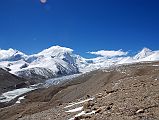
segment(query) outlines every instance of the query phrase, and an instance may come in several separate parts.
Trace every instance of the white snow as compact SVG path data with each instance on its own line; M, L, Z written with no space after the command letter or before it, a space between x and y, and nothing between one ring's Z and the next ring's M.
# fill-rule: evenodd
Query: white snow
M26 96L22 96L21 98L20 96L16 102L16 104L20 104L21 102L21 100L26 99L24 97Z
M12 57L13 57L18 54L20 55L27 56L21 52L17 50L15 50L11 48L7 50L4 50L0 49L0 60L3 60L8 59Z
M27 71L29 72L34 69L35 74L44 75L46 76L47 79L48 75L45 75L45 71L47 70L52 72L55 76L56 78L56 74L60 71L67 75L67 74L71 74L78 73L78 69L75 62L74 58L72 57L73 53L72 54L73 50L69 48L57 46L53 46L47 49L46 49L39 53L31 55L26 55L23 53L19 51L11 49L7 50L0 50L0 66L10 68L11 70L10 72L13 74L20 75L24 73L23 71ZM28 65L23 68L24 64ZM43 69L44 68L46 69ZM41 71L42 70L44 71Z
M95 98L91 98L77 102L76 102L71 103L67 106L63 108L68 108L73 106L76 105L81 104L88 101L93 100Z
M68 80L70 80L83 74L75 74L73 75L69 75L55 78L51 79L45 81L44 86L47 87L51 86L52 85L56 85L60 83L61 82Z
M1 59L5 59L12 56L14 53L15 55L15 51L14 50L10 48L11 49L5 50L0 50L0 57Z
M74 120L74 118L82 115L88 115L93 114L96 112L94 111L87 113L84 111L82 111L83 107L82 105L82 107L78 107L70 110L65 111L65 112L70 113L78 112L81 111L81 112L77 114L72 118L68 119L70 120ZM91 98L79 101L80 102L75 102L71 103L67 106L64 107L64 109L67 109L76 105L82 104L82 103L95 99L93 98L95 97Z
M134 56L134 59L138 59L136 60L142 59L154 53L153 51L147 48L143 48L138 54Z
M70 120L74 120L75 117L78 117L82 115L88 115L95 114L95 111L92 111L88 113L84 112L86 111L82 111L76 115L72 118L68 119Z
M64 47L58 46L53 46L49 48L42 51L43 52L38 53L38 55L42 55L47 56L53 55L57 57L59 57L57 56L61 57L61 55L64 55L62 54L69 52L67 53L71 53L74 51L72 49Z
M8 102L21 95L28 92L36 89L37 88L19 88L21 89L17 89L3 93L0 97L0 102Z
M64 111L67 112L72 113L81 111L81 112L77 114L73 117L68 120L74 120L74 118L82 115L88 115L95 114L95 111L90 111L92 112L87 113L84 111L82 111L83 107L78 107L70 110ZM83 103L94 99L94 97L87 99L77 102L70 103L68 106L64 107L64 109L67 109L76 105L82 104Z
M84 107L80 107L73 109L72 109L64 112L71 112L69 113L81 111L83 108Z
M154 66L159 66L159 65L151 65Z

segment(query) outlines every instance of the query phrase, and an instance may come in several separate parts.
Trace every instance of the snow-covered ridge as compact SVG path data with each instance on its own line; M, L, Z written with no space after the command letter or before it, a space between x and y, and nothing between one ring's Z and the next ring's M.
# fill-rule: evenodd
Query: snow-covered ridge
M7 68L9 68L11 73L21 76L25 77L40 76L45 79L60 76L73 74L81 72L88 72L93 70L112 66L113 65L117 65L121 64L138 62L145 61L155 61L159 60L159 51L153 51L147 48L143 48L140 52L133 56L128 56L127 53L129 52L125 52L121 50L113 51L104 50L95 52L91 52L91 54L95 54L100 56L94 57L96 58L87 59L79 55L74 54L72 49L64 47L58 46L53 46L40 52L36 54L31 55L27 55L17 50L11 49L11 48L7 50L0 50L0 66Z
M27 55L17 50L15 50L11 48L7 50L4 50L0 49L0 61L14 61L22 59L27 57Z
M36 78L45 79L51 78L59 76L72 74L79 73L78 68L72 55L73 50L69 48L57 46L53 46L40 52L36 54L31 55L27 55L19 51L11 49L11 48L7 50L0 50L0 66L8 68L11 70L10 72L19 76L32 78L32 76L36 76Z
M134 59L142 59L149 56L150 55L154 53L155 52L147 48L143 48L138 54L134 56Z
M61 57L62 55L66 53L70 53L70 54L74 51L72 49L64 47L57 46L53 46L49 48L44 50L37 54L40 55L48 56L52 55L57 57Z
M112 66L123 64L136 63L138 62L159 61L159 50L153 51L147 48L143 48L143 49L136 54L137 55L131 56L127 55L128 52L126 52L122 51L122 54L123 53L122 55L126 55L124 56L119 56L121 53L117 53L120 52L121 52L120 50L116 51L109 51L113 53L114 53L114 56L113 54L111 58L109 54L108 54L109 52L108 53L107 49L105 53L103 49L102 51L102 54L105 54L103 55L102 56L100 52L99 57L94 58L90 59L86 59L82 58L79 60L83 62L79 62L80 66L79 64L79 69L82 71L88 71L92 70L99 69ZM92 53L99 53L99 51L95 52Z

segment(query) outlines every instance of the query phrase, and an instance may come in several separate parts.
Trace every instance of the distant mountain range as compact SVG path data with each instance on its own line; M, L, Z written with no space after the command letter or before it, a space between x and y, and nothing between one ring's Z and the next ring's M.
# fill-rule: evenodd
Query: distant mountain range
M31 55L27 55L17 50L11 49L11 48L7 50L0 50L0 66L11 73L21 77L32 79L40 79L40 80L52 78L60 76L68 75L83 72L81 73L87 72L98 69L122 64L128 64L137 62L150 61L158 61L159 59L159 51L153 51L147 48L144 48L138 53L134 56L130 56L126 55L122 56L116 56L112 57L100 56L93 58L87 59L79 55L74 54L72 49L64 47L57 46L53 46L49 48L44 50L39 53Z

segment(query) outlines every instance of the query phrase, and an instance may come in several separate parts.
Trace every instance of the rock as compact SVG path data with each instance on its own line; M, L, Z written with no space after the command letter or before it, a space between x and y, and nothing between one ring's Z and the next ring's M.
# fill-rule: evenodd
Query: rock
M107 109L105 110L109 110L113 107L109 106L105 108Z
M103 110L100 108L99 108L95 111L95 113L99 113Z
M61 103L57 104L60 106L63 104Z
M20 115L19 114L18 118L22 118L24 116Z
M91 109L85 109L86 114L87 113L91 112Z
M81 119L91 118L91 115L81 115L80 118Z
M90 107L88 106L90 106L88 101L86 102L84 102L83 106L83 110L89 109Z
M94 106L94 102L92 100L85 102L83 105L83 110L90 109L91 109L92 106Z
M75 117L74 120L80 120L80 118L79 117Z
M140 113L144 113L144 109L140 109L136 111L136 114Z
M90 109L93 110L97 110L99 107L96 105L95 105Z
M106 107L106 110L111 110L113 105L115 104L111 103Z
M119 90L117 89L114 90L106 91L107 94L117 92Z
M98 93L97 95L96 93L96 98L102 98L103 96L103 94L102 93Z
M88 120L99 120L94 116L93 116Z
M17 89L26 87L30 85L29 81L25 81L27 82L23 82L15 85L16 90Z
M26 64L24 64L19 68L22 69L28 67L29 65L25 63Z
M90 95L87 95L87 98L90 98Z

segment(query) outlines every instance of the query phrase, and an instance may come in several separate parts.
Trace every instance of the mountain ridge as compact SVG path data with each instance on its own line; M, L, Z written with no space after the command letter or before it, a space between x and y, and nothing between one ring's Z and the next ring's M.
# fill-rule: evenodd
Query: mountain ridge
M147 61L155 61L159 60L159 51L153 51L147 48L143 48L140 52L133 56L126 55L122 56L115 55L117 56L108 57L97 55L97 57L93 58L85 58L79 55L73 53L73 49L59 46L52 46L52 47L45 49L40 52L36 54L31 55L27 55L17 50L15 50L11 48L7 50L0 50L0 66L10 69L10 73L23 77L35 78L31 76L37 75L37 79L46 79L60 76L73 74L81 72L83 73L91 71L102 68L109 67L113 65L127 64L131 63ZM107 51L104 53L109 53L109 56L110 56L110 53L115 53L116 55L119 51ZM122 52L120 49L119 52L121 55L121 52L125 54L126 52ZM29 76L24 73L26 73L30 74ZM48 75L48 71L50 71L49 73Z

